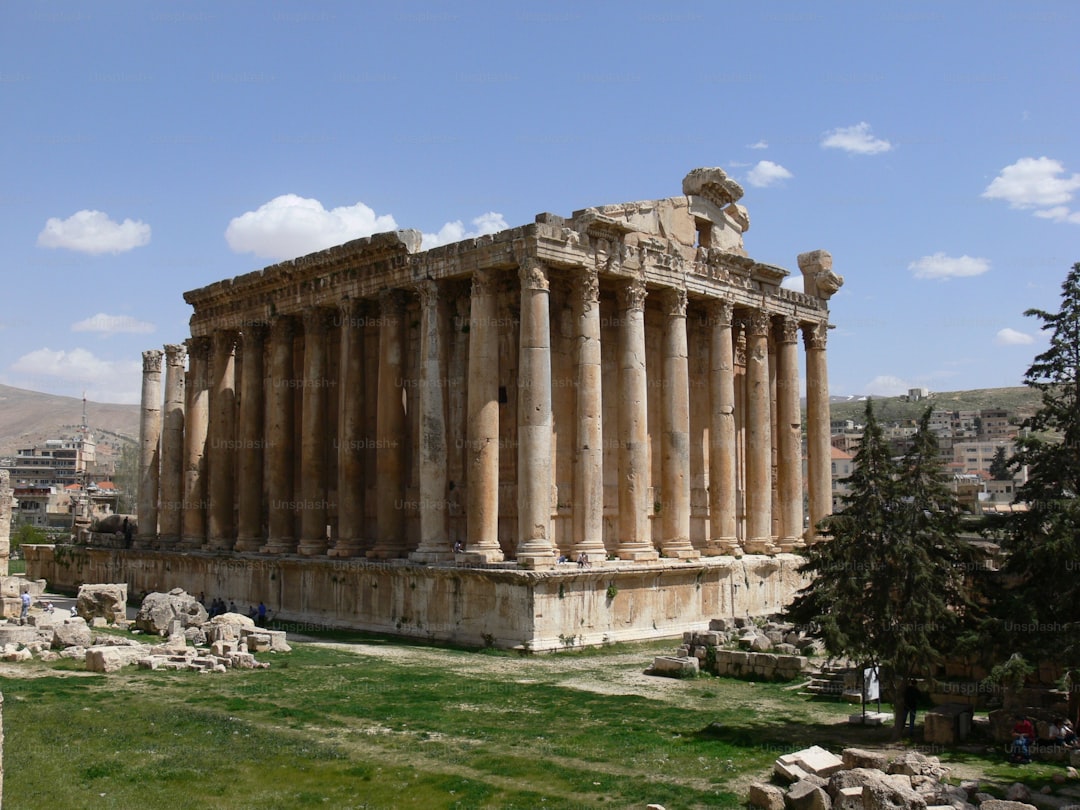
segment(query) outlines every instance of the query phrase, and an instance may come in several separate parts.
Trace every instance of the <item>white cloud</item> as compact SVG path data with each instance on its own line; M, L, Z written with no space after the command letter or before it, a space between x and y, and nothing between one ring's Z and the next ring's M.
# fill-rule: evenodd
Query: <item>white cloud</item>
M1003 328L996 333L995 344L1000 346L1021 345L1031 345L1036 340L1032 336L1010 328Z
M475 218L471 222L475 230L466 233L464 225L460 220L446 223L437 233L423 233L422 248L426 250L443 245L505 230L509 227L501 214L494 212L488 212Z
M1022 158L1015 163L1005 167L987 187L981 196L988 199L1000 199L1009 203L1010 207L1020 209L1041 208L1049 206L1062 206L1071 201L1074 192L1080 188L1080 174L1061 176L1065 170L1061 162L1045 157L1035 158ZM1047 211L1044 215L1058 219Z
M156 328L154 324L123 315L117 316L99 313L91 317L78 322L72 325L71 330L78 332L96 332L106 336L121 333L129 333L144 334L153 332Z
M768 148L768 143L762 139L757 142L749 145L748 148L757 150L766 149Z
M780 286L783 288L800 292L804 292L804 276L800 273L790 275L782 281Z
M863 387L864 394L872 396L898 396L903 394L907 394L908 390L913 387L903 380L894 376L888 375L879 375L872 380Z
M224 235L232 250L239 253L250 252L260 257L281 260L293 258L380 232L395 230L397 226L392 215L377 216L373 209L362 203L326 210L320 201L291 194L286 194L277 197L259 207L231 220Z
M361 201L354 205L326 210L319 200L288 194L279 196L259 207L231 220L224 235L234 252L250 252L260 257L278 260L290 259L377 233L396 230L398 226L392 214L379 215ZM488 212L472 220L473 230L468 232L462 220L448 222L436 233L424 233L422 247L427 249L452 242L505 230L508 226L500 213Z
M1072 212L1065 206L1056 206L1050 209L1034 211L1034 216L1049 219L1056 222L1066 222L1076 224L1080 224L1080 211Z
M126 219L121 223L116 223L104 212L93 210L80 210L67 219L49 218L37 239L38 246L49 248L62 248L90 254L117 253L125 252L150 243L151 227L143 222Z
M99 358L86 349L78 348L68 351L43 348L28 353L17 359L11 366L11 371L24 376L12 381L13 385L34 390L56 389L55 381L70 383L87 391L87 396L98 401L119 402L139 402L141 388L141 361L135 360L112 361ZM41 381L42 376L50 381Z
M875 154L892 150L892 145L886 140L875 138L870 131L870 125L864 121L854 126L837 128L827 133L821 143L822 148L837 148L849 152L859 154Z
M783 166L768 160L760 160L747 175L748 182L755 187L768 187L793 177L792 173Z
M922 257L908 265L908 269L913 271L916 278L937 279L945 280L950 278L969 277L981 275L989 270L990 264L987 259L972 257L965 255L958 257L950 257L941 252Z

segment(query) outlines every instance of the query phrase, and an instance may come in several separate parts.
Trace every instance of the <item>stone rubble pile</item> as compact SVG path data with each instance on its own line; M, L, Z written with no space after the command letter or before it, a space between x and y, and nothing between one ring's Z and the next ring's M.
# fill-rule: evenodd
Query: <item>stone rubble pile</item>
M789 681L800 677L807 669L807 656L821 654L820 642L796 630L793 625L768 620L759 625L750 617L738 617L733 619L712 619L709 631L688 631L683 634L683 643L672 656L656 656L651 670L653 674L684 676L707 670L713 674L766 680Z
M964 782L959 787L943 781L948 769L942 767L938 758L910 751L895 755L853 748L844 749L840 758L818 745L780 757L774 762L774 774L789 786L785 789L775 784L756 782L749 787L749 806L769 810L1036 810L1034 805L1027 803L1031 797L1029 790L1022 784L1012 785L1003 801L981 791L978 781Z
M125 630L132 624L122 617L126 598L126 585L93 585L80 588L76 617L64 612L30 613L25 625L0 624L0 660L16 662L37 659L48 662L64 658L84 661L89 671L107 673L129 666L152 669L224 672L230 669L268 668L269 664L256 661L254 654L260 652L290 652L285 632L257 627L250 617L228 612L208 620L205 609L192 597L178 589L166 594L149 594L136 620L137 631L168 637L163 643L151 645L109 634L93 633L93 629L108 624Z

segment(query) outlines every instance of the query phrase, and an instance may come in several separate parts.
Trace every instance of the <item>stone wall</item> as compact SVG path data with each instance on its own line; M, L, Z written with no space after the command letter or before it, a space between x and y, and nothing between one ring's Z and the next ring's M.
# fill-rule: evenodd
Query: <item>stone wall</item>
M660 560L650 564L601 562L585 568L566 563L551 571L528 571L509 564L487 566L419 565L403 560L377 561L97 549L82 547L42 545L26 547L28 576L47 580L50 588L73 591L86 582L125 582L133 595L179 587L190 593L234 600L240 609L264 601L279 621L315 628L345 628L470 645L543 651L674 636L688 630L705 630L715 617L765 616L779 612L805 583L796 570L802 559L793 555L702 558L694 561Z
M10 542L10 532L12 516L12 499L13 491L10 480L10 473L6 470L0 470L0 576L7 576L9 572Z

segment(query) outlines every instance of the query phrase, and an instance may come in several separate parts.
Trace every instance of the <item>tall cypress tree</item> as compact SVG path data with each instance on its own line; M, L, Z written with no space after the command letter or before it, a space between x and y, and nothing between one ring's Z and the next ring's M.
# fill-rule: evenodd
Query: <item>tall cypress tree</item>
M844 482L850 487L841 509L823 521L823 531L831 537L811 547L801 572L812 576L811 583L798 594L786 614L798 624L816 626L830 655L844 655L865 666L879 665L883 680L894 692L894 736L902 734L904 688L911 677L928 674L951 651L971 613L964 583L970 557L968 547L959 540L958 503L944 481L934 433L929 429L930 409L924 413L910 449L899 465L889 457L889 448L868 401L864 436L854 459L855 473Z
M1025 384L1041 392L1041 408L1022 425L1029 430L1019 438L1011 464L1028 468L1028 481L1017 490L1017 501L1026 504L1027 511L1010 514L1005 520L1003 545L1008 553L1003 568L1007 581L1017 583L997 605L998 631L1003 629L1013 650L1035 657L1051 658L1073 666L1080 663L1080 561L1080 358L1080 263L1074 264L1062 285L1060 310L1054 313L1032 308L1024 314L1038 319L1051 344L1035 358L1024 377Z

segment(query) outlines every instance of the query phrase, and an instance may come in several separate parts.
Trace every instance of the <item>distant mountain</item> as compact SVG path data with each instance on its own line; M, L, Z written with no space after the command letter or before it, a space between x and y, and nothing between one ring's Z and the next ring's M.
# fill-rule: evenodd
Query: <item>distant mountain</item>
M0 457L14 455L18 449L31 447L47 439L74 436L82 422L83 400L76 398L42 393L0 385ZM140 406L134 405L96 403L88 401L86 407L88 424L97 441L99 453L106 456L115 455L124 438L137 442Z
M866 398L873 399L875 416L883 423L919 418L928 406L941 410L960 411L1002 408L1022 419L1034 413L1041 404L1040 393L1030 388L1021 386L948 392L932 392L928 398L918 401L908 401L906 397L869 397L865 396L843 397L831 397L830 411L832 420L849 419L859 422L864 414Z

